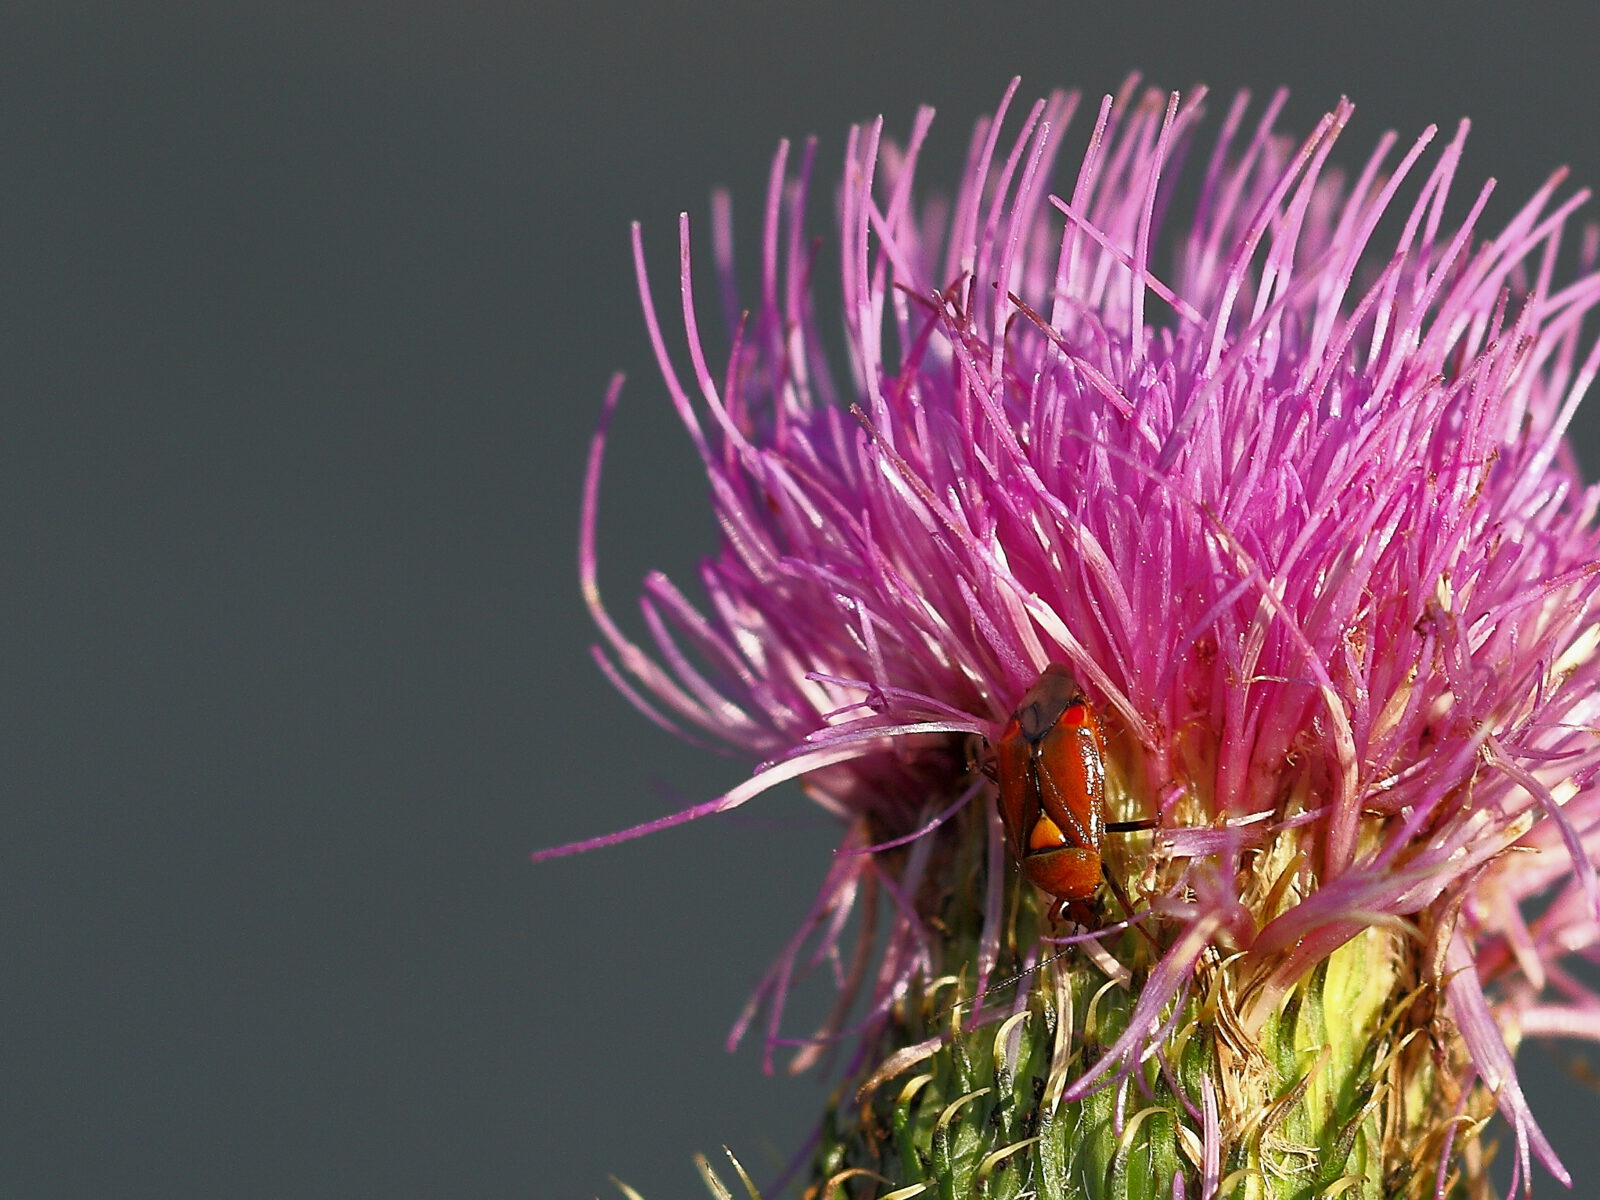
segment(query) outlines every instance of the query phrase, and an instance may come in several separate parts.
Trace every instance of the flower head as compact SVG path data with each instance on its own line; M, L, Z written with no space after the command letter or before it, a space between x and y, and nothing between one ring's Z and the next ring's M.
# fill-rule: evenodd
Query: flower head
M593 449L581 552L585 589L605 640L600 662L637 705L668 727L728 744L762 761L750 780L721 798L587 847L735 806L792 777L846 829L809 921L784 950L746 1018L765 1004L772 1047L790 978L809 961L835 961L844 998L832 1022L798 1046L802 1066L861 1015L878 1032L911 993L952 969L951 929L971 914L967 953L983 979L1019 944L1018 907L1043 912L1049 898L1014 885L986 763L1012 710L1049 663L1063 664L1100 718L1109 819L1155 825L1105 853L1128 895L1139 934L1123 934L1139 985L1106 1047L1059 1078L1065 1102L1134 1079L1184 1021L1225 1019L1229 1032L1187 1105L1204 1148L1192 1157L1203 1186L1216 1187L1229 1125L1249 1122L1252 1042L1280 1025L1297 989L1358 943L1379 988L1370 1014L1403 1051L1405 1030L1452 1031L1468 1082L1441 1090L1440 1193L1456 1118L1491 1096L1514 1128L1524 1180L1531 1151L1562 1174L1518 1089L1511 1051L1522 1034L1600 1037L1600 1000L1562 965L1598 944L1600 819L1596 492L1581 485L1565 430L1600 361L1580 327L1600 296L1592 233L1572 253L1569 198L1555 176L1497 230L1481 228L1490 186L1463 195L1456 181L1467 126L1438 148L1432 128L1407 147L1388 135L1349 179L1329 159L1352 110L1343 102L1301 142L1274 133L1281 96L1255 116L1240 96L1206 150L1197 137L1203 107L1130 86L1089 116L1086 148L1061 163L1078 97L1053 95L1006 129L1012 95L977 129L952 199L919 197L913 183L932 112L921 111L903 148L874 125L851 132L836 206L847 362L839 369L814 296L827 251L804 232L815 146L775 158L759 247L760 290L714 369L697 328L687 217L679 228L687 372L679 373L634 240L647 323L666 385L707 471L723 545L701 568L702 606L656 575L643 588L649 651L615 624L595 590L595 524L603 430ZM727 312L736 315L730 209L719 201L711 241ZM873 952L870 909L893 913Z

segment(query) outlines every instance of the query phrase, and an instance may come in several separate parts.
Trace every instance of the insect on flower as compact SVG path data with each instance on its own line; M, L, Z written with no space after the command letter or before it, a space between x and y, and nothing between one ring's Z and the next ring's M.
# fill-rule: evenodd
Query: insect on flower
M1121 885L1106 871L1101 853L1102 837L1108 829L1119 832L1151 828L1148 822L1105 823L1104 733L1095 712L1066 666L1054 662L1034 681L1007 722L994 749L999 809L1010 850L1028 881L1057 900L1056 916L1088 927L1099 923L1094 900L1103 877L1112 887L1129 916L1133 911Z
M745 780L681 811L535 855L553 859L731 810L794 779L842 828L813 904L749 1002L734 1037L763 1023L768 1055L795 1046L795 1070L850 1042L852 1066L926 1042L921 993L1031 962L1046 939L1086 950L1063 961L1078 1032L1107 1049L1093 1062L1065 1032L1047 1073L1064 1106L1125 1086L1189 1130L1163 1151L1173 1194L1222 1194L1225 1163L1288 1180L1315 1146L1312 1190L1424 1195L1431 1158L1439 1193L1485 1190L1478 1130L1497 1106L1513 1127L1519 1180L1539 1161L1567 1178L1518 1084L1514 1052L1527 1038L1600 1037L1600 994L1572 969L1600 945L1600 489L1583 482L1567 430L1600 370L1600 237L1577 233L1559 173L1492 227L1489 185L1462 187L1466 131L1384 137L1352 167L1335 156L1354 110L1342 100L1304 138L1285 138L1275 122L1286 100L1228 102L1202 151L1203 103L1130 84L1069 135L1076 95L1050 95L1014 119L1015 83L976 129L950 197L921 201L931 109L893 146L879 122L851 131L827 234L811 228L817 143L778 150L749 258L737 260L731 203L718 200L705 254L679 217L673 315L655 301L638 226L633 249L650 341L667 393L708 473L720 542L699 570L700 599L652 572L639 597L648 638L628 634L599 593L601 467L621 380L608 393L586 471L578 563L604 670L652 721L759 763ZM1057 1111L1064 1138L1097 1121L1113 1140L1083 1159L1040 1136L1037 1164L1155 1161L1132 1145L1132 1126ZM787 997L811 967L829 967L839 1000L811 1034L784 1033ZM915 1095L933 1137L978 1091L961 1064ZM1000 869L1006 855L1086 937L1046 938ZM1112 818L1160 815L1162 836L1134 873L1119 866ZM1122 877L1159 928L1146 947L1104 935ZM701 336L699 262L722 284L729 357ZM829 335L818 245L838 245L845 359ZM1143 966L1116 1021L1094 995L1121 955ZM977 758L998 787L998 815L975 811ZM865 1125L854 1167L880 1167L877 1125ZM994 1006L1015 1049L1024 1010ZM748 265L760 275L755 298L738 293ZM1225 1027L1211 996L1236 1005Z

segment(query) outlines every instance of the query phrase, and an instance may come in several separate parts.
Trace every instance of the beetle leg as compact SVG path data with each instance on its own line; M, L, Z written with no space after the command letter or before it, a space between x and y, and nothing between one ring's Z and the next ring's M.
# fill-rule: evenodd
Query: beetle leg
M997 783L999 778L997 758L987 740L973 734L966 742L966 757L968 770L978 772Z

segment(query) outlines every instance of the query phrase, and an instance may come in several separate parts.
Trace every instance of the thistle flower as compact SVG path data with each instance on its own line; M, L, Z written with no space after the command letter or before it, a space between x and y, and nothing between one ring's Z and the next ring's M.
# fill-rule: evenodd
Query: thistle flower
M1467 124L1439 149L1432 128L1407 147L1387 135L1348 181L1329 158L1352 112L1343 101L1301 142L1274 133L1282 95L1257 116L1239 96L1191 173L1202 101L1129 86L1100 105L1080 157L1058 167L1077 96L1052 95L1005 132L1016 83L975 134L952 200L918 197L912 185L932 112L920 111L902 148L873 125L851 131L836 206L848 370L836 371L813 288L825 259L805 231L815 146L777 152L765 207L757 297L739 316L729 204L718 199L711 239L732 348L715 371L699 333L687 217L679 226L687 375L679 375L634 235L647 326L671 399L706 468L723 545L700 569L701 607L657 574L641 596L649 650L616 625L596 590L596 520L605 421L591 451L580 556L585 593L604 639L598 661L636 705L664 726L761 760L748 782L688 811L546 855L602 845L737 806L789 778L842 822L843 838L806 924L784 947L733 1034L764 1016L767 1054L791 1046L798 1069L838 1046L855 1091L841 1094L816 1155L815 1176L1056 1196L1484 1195L1483 1125L1497 1107L1516 1139L1516 1189L1531 1189L1531 1157L1567 1179L1520 1091L1512 1054L1523 1036L1600 1037L1600 999L1569 968L1600 935L1596 500L1581 483L1564 433L1600 361L1580 326L1600 297L1593 232L1575 250L1558 173L1494 232L1480 228L1491 186L1463 194L1456 184ZM1119 886L1082 930L1049 921L1051 900L1017 876L985 768L1019 699L1052 662L1071 672L1102 727L1107 817L1154 827L1104 838L1105 871ZM840 1001L819 1030L792 1038L781 1023L790 984L819 962L832 966Z

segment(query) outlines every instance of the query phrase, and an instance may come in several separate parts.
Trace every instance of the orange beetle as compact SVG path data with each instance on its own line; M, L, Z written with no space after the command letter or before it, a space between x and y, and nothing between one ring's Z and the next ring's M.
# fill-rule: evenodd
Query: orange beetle
M1023 696L994 747L999 809L1011 851L1029 882L1058 900L1057 915L1085 926L1098 924L1095 898L1104 873L1100 848L1104 831L1105 776L1103 736L1099 721L1067 667L1051 663Z

